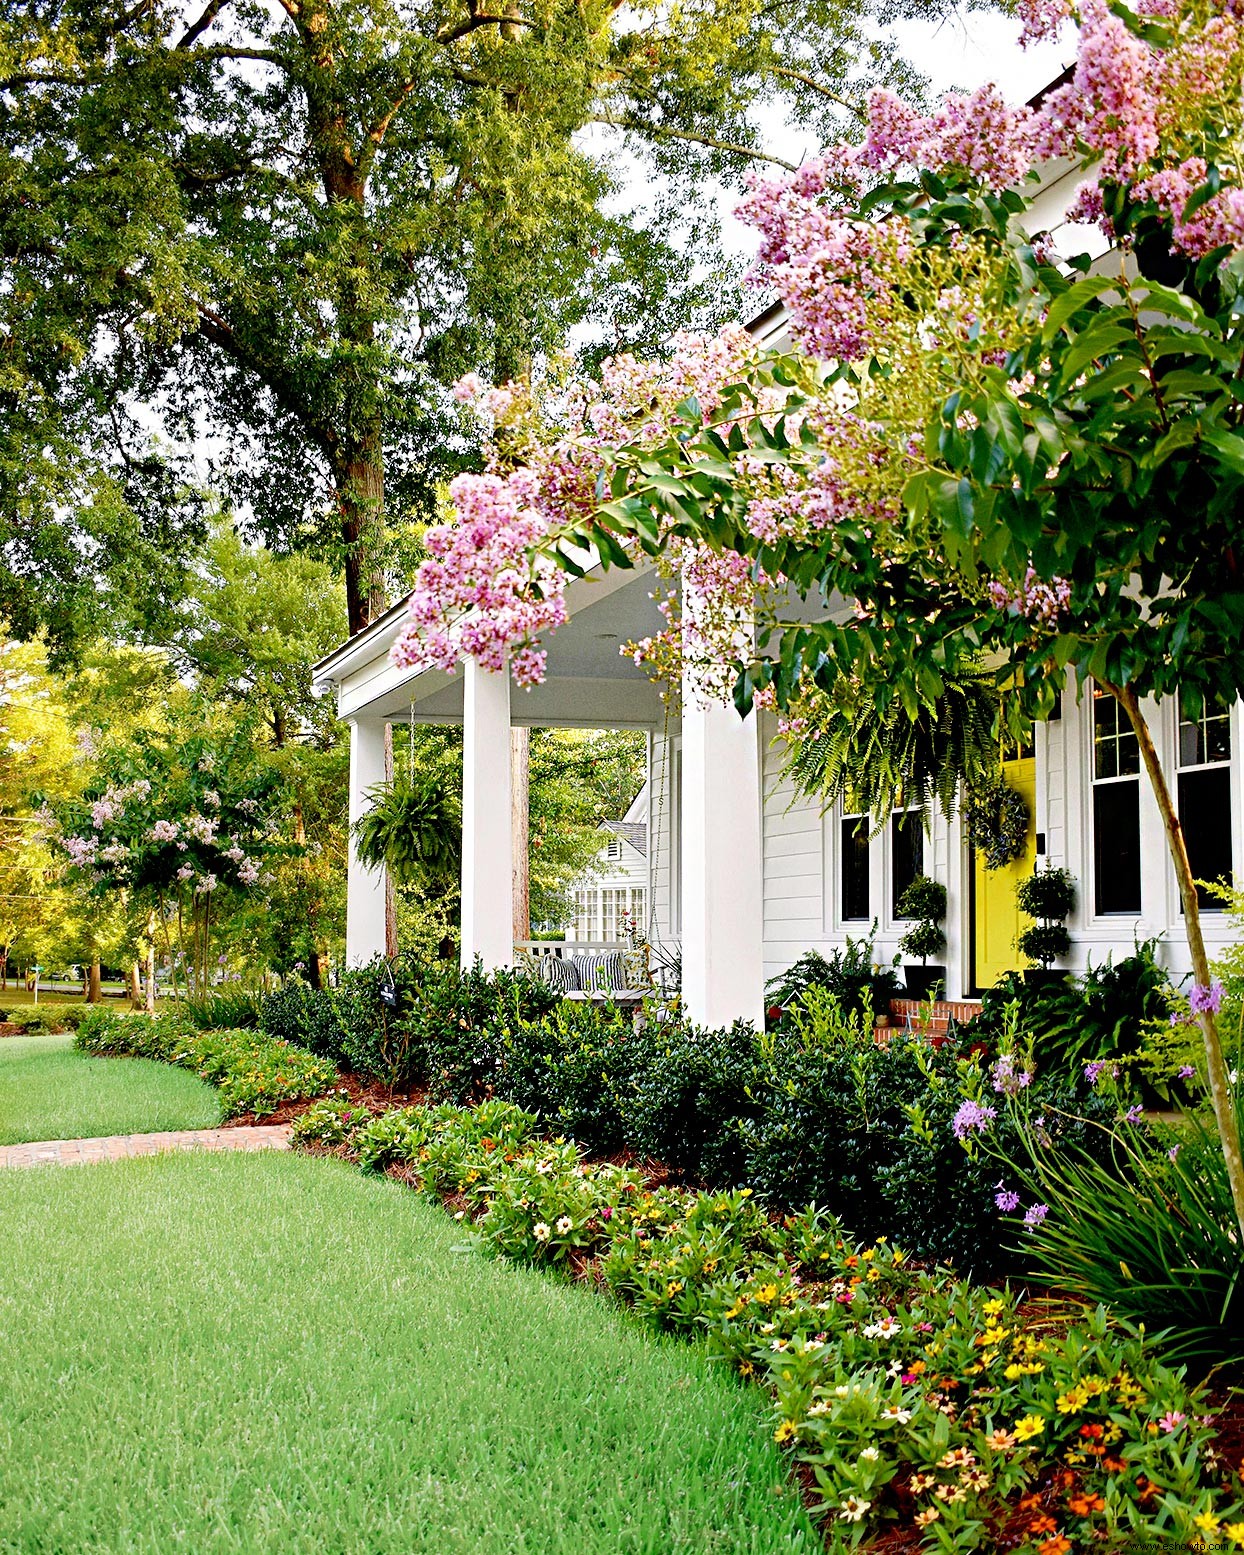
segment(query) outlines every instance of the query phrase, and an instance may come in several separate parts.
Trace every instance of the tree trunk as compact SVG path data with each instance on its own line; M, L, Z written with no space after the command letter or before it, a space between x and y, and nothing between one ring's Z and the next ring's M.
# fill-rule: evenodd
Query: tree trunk
M1195 984L1208 990L1211 985L1211 974L1201 928L1197 891L1178 814L1138 698L1130 688L1100 683L1121 704L1137 737L1142 758L1161 813L1180 892ZM1244 1238L1244 1167L1235 1106L1230 1087L1224 1055L1213 1012L1205 1009L1198 1016L1204 1043L1210 1092L1226 1164L1236 1218Z
M361 444L334 463L333 474L340 514L343 547L349 634L356 634L385 611L387 603L381 556L384 524L384 464L379 421Z
M130 1004L133 1009L137 1009L141 1007L143 1001L141 985L141 972L139 963L136 961L131 963L128 978L128 988Z
M393 961L398 953L396 899L396 890L392 871L386 868L384 872L385 892L385 954L388 961ZM392 724L386 722L384 726L384 768L386 785L391 787L394 780L394 761Z
M91 1004L99 1004L102 998L101 981L101 961L99 952L92 953L89 969L86 996L86 1003Z
M147 929L148 939L146 955L146 975L145 1008L148 1014L154 1014L156 990L155 981L156 957L156 914L149 914Z
M530 763L530 729L513 725L510 736L511 782L511 816L513 867L512 882L512 935L517 943L531 938L530 915L529 785Z

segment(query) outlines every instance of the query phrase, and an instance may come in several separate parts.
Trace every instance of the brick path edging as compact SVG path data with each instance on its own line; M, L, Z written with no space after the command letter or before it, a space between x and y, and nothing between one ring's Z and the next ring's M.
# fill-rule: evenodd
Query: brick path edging
M289 1150L290 1124L248 1127L121 1135L74 1140L46 1141L0 1146L0 1169L53 1165L87 1164L152 1155L169 1151L249 1151L266 1149Z

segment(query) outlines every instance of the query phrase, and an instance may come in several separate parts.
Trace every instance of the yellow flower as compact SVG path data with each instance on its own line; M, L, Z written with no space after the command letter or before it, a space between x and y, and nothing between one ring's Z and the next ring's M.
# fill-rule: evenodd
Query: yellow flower
M1225 1530L1228 1537L1235 1543L1244 1547L1244 1521L1227 1524Z
M1044 1432L1046 1425L1045 1419L1041 1415L1030 1414L1017 1422L1014 1429L1017 1440L1026 1441Z
M755 1294L755 1300L762 1304L769 1304L777 1297L777 1286L774 1284L767 1284L759 1289Z
M1076 1412L1082 1409L1088 1398L1087 1392L1080 1383L1057 1398L1056 1407L1060 1413L1066 1414Z
M1212 1511L1208 1510L1196 1516L1193 1520L1195 1526L1204 1532L1211 1533L1217 1529L1221 1520Z
M796 1434L797 1427L796 1423L788 1419L781 1422L774 1433L774 1440L780 1443L786 1441Z
M987 1315L995 1315L1003 1311L1006 1303L1000 1298L995 1298L983 1304L982 1311Z
M870 1249L865 1250L860 1254L861 1260L866 1261L874 1259L876 1255L875 1249L870 1248Z

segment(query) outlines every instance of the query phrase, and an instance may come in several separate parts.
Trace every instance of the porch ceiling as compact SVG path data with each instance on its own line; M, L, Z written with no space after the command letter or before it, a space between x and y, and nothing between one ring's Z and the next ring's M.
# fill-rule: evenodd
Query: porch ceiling
M661 724L666 712L658 692L643 670L621 654L622 643L658 632L665 623L650 595L658 581L651 568L633 572L596 570L571 584L567 598L571 619L549 637L546 682L530 691L511 691L511 721L518 725L582 727L654 727ZM405 612L396 610L316 665L315 686L320 691L336 690L339 717L458 724L463 716L463 677L436 671L414 672L393 667L387 657L402 628Z

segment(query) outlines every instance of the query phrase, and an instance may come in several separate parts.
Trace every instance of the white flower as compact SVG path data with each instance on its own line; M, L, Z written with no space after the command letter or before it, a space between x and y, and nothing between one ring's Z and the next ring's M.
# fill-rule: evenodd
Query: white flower
M888 1316L879 1322L865 1326L863 1333L866 1338L874 1338L888 1339L902 1332L902 1325L898 1323L892 1318Z
M900 1407L891 1405L884 1408L881 1412L881 1419L901 1424L907 1424L911 1418L911 1411Z
M836 1396L840 1398L845 1398L851 1395L852 1390L849 1385L844 1384L836 1387L834 1391Z
M570 1216L563 1216L556 1222L556 1228L559 1234L565 1235L573 1229L573 1222Z
M841 1505L839 1516L840 1520L851 1522L857 1522L861 1521L873 1503L850 1494Z
M547 1223L541 1222L535 1225L533 1229L533 1235L537 1241L544 1242L548 1240L551 1234L550 1229Z
M859 1455L861 1461L874 1462L878 1460L880 1456L879 1450L874 1446L869 1446L861 1451Z

